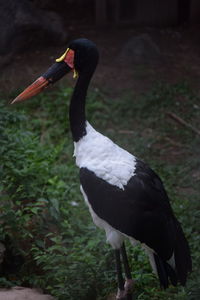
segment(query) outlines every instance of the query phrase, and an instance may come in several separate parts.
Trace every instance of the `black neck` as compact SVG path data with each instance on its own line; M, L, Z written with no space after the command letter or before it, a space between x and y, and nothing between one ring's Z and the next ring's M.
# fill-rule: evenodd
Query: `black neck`
M69 116L71 129L73 140L73 141L78 142L86 133L86 126L85 107L86 97L89 84L92 76L93 71L92 73L84 73L80 74L75 87L71 100L69 112Z

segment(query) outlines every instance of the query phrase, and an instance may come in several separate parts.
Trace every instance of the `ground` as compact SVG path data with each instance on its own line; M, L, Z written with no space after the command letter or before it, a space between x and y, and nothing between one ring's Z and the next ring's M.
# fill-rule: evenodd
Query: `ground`
M133 150L159 170L160 175L164 177L165 181L173 196L174 185L178 190L178 194L188 196L194 194L194 187L191 182L185 185L184 178L188 181L187 164L194 165L190 169L191 181L200 182L200 173L198 168L199 154L198 149L192 148L192 138L197 136L191 129L170 118L165 112L170 108L172 112L180 113L183 118L200 130L197 113L192 113L196 118L188 117L191 95L190 91L185 93L180 90L184 85L179 86L178 92L175 91L176 87L163 90L163 95L168 97L166 102L170 101L169 106L165 107L169 103L162 102L162 89L157 89L160 105L156 116L152 107L155 103L153 98L149 96L142 100L141 106L137 105L136 100L140 100L140 96L151 91L156 82L175 83L187 81L195 96L199 96L200 58L199 54L200 42L198 35L199 27L190 27L158 29L147 28L127 29L112 29L101 31L96 31L90 27L82 25L81 29L77 28L71 30L71 38L86 37L93 40L97 44L100 51L100 62L91 85L105 95L98 109L103 114L109 107L109 114L101 119L95 119L95 126L102 129L105 134L115 138L123 146L132 152ZM16 55L11 63L2 72L0 80L0 89L10 95L10 91L16 92L16 88L20 91L38 77L66 50L66 46L61 47L50 47L46 49L33 49L29 52ZM147 32L160 49L164 59L157 64L135 65L119 64L118 55L128 39L133 36L142 34ZM44 125L44 132L41 136L41 140L45 139L44 146L48 140L48 132L53 129L54 107L55 103L50 104L53 112L50 116L51 107L47 112L48 116L41 111L46 109L45 98L40 108L36 107L38 102L34 101L31 115L40 119ZM190 227L185 225L191 222L187 215L187 210L190 205L186 206L185 210L181 208L182 202L177 202L175 209L183 217L186 233L190 236ZM60 115L57 121L59 130L65 127L66 123L59 124L61 118L67 118L59 108L56 116ZM115 115L123 125L117 124L117 120L113 120L110 127L109 119L111 108L115 119ZM133 107L138 115L135 118L134 111L129 111L130 96L135 102ZM178 183L167 180L171 175L175 177L172 173L177 171ZM73 85L75 81L64 78L61 85ZM35 122L30 130L37 133L39 125ZM191 104L197 106L197 112L199 108L198 97ZM151 116L144 116L143 106ZM58 185L55 177L50 183ZM170 98L169 92L173 92L173 102ZM122 118L125 113L129 124L125 124L126 118ZM24 146L22 153L26 152L26 140ZM159 119L158 114L163 113L164 117ZM138 139L138 144L134 144L134 138ZM190 141L190 148L184 141ZM50 139L49 147L54 141ZM61 99L56 100L63 105ZM181 177L184 181L179 185ZM129 98L126 104L126 94ZM178 110L176 105L182 106ZM97 109L93 106L92 112ZM49 100L54 100L52 95ZM151 118L156 118L155 123ZM160 127L158 122L163 122ZM184 132L179 132L181 127ZM184 300L187 298L175 298ZM106 97L110 98L107 103ZM176 100L173 107L174 97ZM141 262L138 257L138 264ZM182 161L186 158L186 163ZM173 167L177 165L177 170ZM197 195L192 199L197 199Z
M148 89L155 80L166 80L170 82L176 82L179 80L187 79L193 86L198 86L198 80L200 73L200 58L199 54L200 42L198 35L199 31L197 26L191 27L156 29L151 28L123 29L110 29L102 31L97 31L87 26L82 26L81 29L77 28L72 30L70 35L72 39L80 37L85 37L94 41L98 46L100 53L100 62L93 81L94 85L109 92L113 97L120 96L120 93L128 88L133 91L141 93ZM41 74L53 63L54 59L58 57L66 50L66 46L60 47L51 47L39 49L34 49L22 54L16 54L11 63L6 67L1 75L0 88L4 90L15 90L30 83L34 79ZM122 48L130 37L139 35L144 33L148 33L159 47L164 58L162 62L156 65L131 65L119 66L117 58Z

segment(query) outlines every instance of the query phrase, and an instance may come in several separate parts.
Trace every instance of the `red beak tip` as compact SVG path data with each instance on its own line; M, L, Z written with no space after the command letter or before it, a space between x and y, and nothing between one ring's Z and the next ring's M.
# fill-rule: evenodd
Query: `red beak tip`
M12 105L13 104L17 102L18 102L18 97L17 97L13 100L12 100L10 104Z
M43 89L47 87L49 85L49 81L43 77L41 76L34 82L29 86L20 94L13 100L12 101L10 104L13 104L18 102L22 102L30 98L31 98L36 95L43 91Z

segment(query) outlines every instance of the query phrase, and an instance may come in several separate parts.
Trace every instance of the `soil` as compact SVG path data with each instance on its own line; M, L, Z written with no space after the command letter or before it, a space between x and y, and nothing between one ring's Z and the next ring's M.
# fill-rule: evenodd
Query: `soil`
M52 296L44 294L38 289L33 289L16 286L10 289L0 289L0 300L40 300L56 300Z
M171 82L177 82L186 79L193 87L198 87L199 83L200 69L200 49L199 26L175 28L170 29L168 28L163 29L153 28L115 28L99 31L90 26L83 26L82 24L81 28L69 28L71 40L78 37L86 37L94 41L98 46L100 53L100 62L92 82L93 86L101 88L113 97L119 96L128 89L137 93L141 93L150 88L155 81L160 80ZM23 88L45 72L48 67L66 50L66 46L60 47L37 48L32 49L24 53L16 55L3 71L0 78L0 89L4 92L8 92ZM152 39L160 49L163 58L162 62L151 64L135 65L119 64L118 57L126 42L132 37L144 34L150 35Z

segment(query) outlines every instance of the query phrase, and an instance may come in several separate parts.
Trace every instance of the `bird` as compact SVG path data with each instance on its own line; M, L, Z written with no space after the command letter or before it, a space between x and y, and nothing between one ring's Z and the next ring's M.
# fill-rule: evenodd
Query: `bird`
M79 168L80 189L95 225L105 231L107 241L111 246L115 254L118 288L116 296L117 300L132 299L134 281L132 277L125 245L125 240L129 240L132 245L140 244L148 256L152 268L159 280L161 288L166 289L171 284L175 286L179 283L185 287L188 276L192 269L192 263L190 249L180 224L171 207L169 198L161 179L146 163L119 146L110 139L99 132L87 121L85 108L88 88L99 61L99 52L95 43L85 38L79 38L70 42L64 54L42 75L13 100L12 104L26 100L43 91L47 86L56 82L69 72L73 70L76 83L71 98L69 110L69 118L72 137L74 144L74 153L76 164Z

